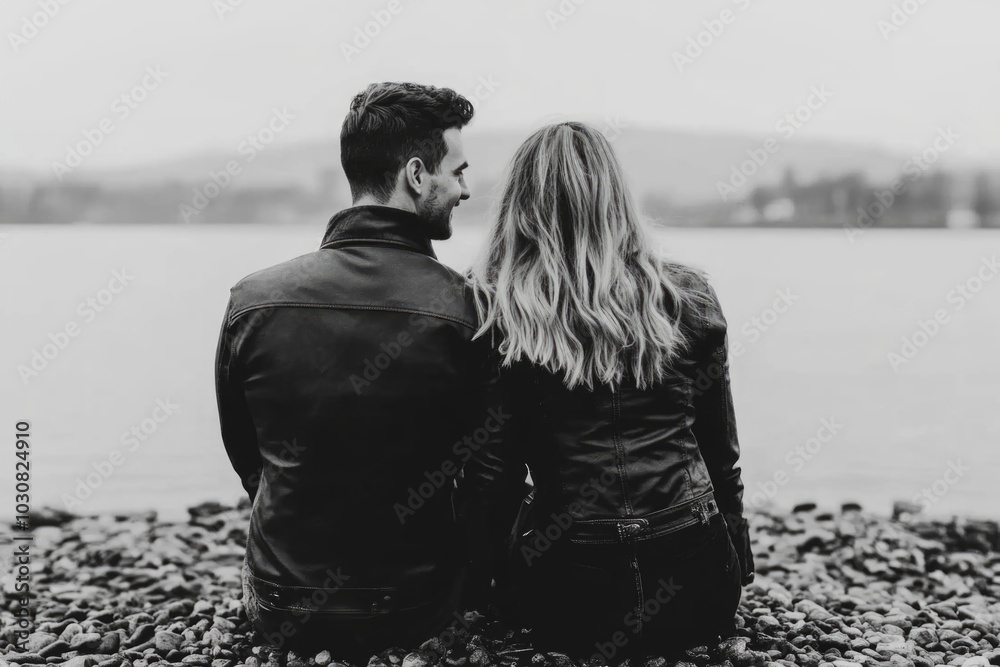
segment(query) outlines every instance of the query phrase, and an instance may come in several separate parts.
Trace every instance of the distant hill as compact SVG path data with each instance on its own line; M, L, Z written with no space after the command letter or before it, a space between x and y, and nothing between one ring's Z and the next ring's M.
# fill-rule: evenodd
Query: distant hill
M861 215L896 178L907 177L906 191L875 224L882 226L946 226L952 209L1000 212L1000 170L994 165L984 179L980 168L945 155L916 180L909 156L888 150L835 141L785 141L775 153L765 151L767 137L658 130L627 127L605 131L623 161L634 196L649 219L665 225L717 225L784 224L794 226L841 226ZM35 174L0 169L0 223L241 223L290 224L327 219L331 213L351 205L350 191L340 165L338 143L331 140L267 146L251 157L249 151L208 150L180 158L114 170L78 169L59 182L50 174ZM465 132L466 153L471 163L467 179L474 196L455 213L459 224L486 223L503 170L527 132L478 130L473 126ZM976 214L984 226L1000 226L1000 214ZM242 171L231 179L226 172L227 163L235 161ZM731 186L722 199L719 187L723 182Z
M732 168L748 158L747 150L762 148L765 137L694 133L627 127L612 141L628 173L633 190L640 198L651 192L681 205L718 198L717 181L729 179ZM333 141L307 143L271 146L260 152L252 162L244 163L245 156L212 151L154 164L107 171L79 170L65 179L95 182L111 187L160 185L171 183L194 186L204 183L210 170L221 170L228 160L239 160L244 168L234 187L291 186L313 189L327 183L344 195L348 192L339 161L339 145ZM792 140L784 144L748 182L743 197L756 185L777 183L786 168L792 166L798 179L804 181L858 171L872 181L890 180L898 174L907 156L881 149L838 142ZM507 162L527 132L476 132L474 127L465 132L466 151L470 161L469 180L477 199L498 180Z

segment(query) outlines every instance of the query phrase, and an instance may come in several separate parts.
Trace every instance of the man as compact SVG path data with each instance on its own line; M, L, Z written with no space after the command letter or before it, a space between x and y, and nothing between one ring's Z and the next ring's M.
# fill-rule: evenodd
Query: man
M444 629L455 612L462 578L464 552L453 509L454 476L476 448L468 434L500 427L482 403L479 343L472 344L476 315L460 275L437 261L430 241L450 238L452 210L471 195L463 177L467 166L460 131L473 118L473 105L450 89L406 83L374 83L354 98L341 131L341 161L352 190L353 206L332 216L319 250L248 276L233 287L217 351L217 394L223 440L232 463L253 503L244 566L244 595L247 614L260 636L271 644L303 650L324 646L357 657L391 645L411 646Z

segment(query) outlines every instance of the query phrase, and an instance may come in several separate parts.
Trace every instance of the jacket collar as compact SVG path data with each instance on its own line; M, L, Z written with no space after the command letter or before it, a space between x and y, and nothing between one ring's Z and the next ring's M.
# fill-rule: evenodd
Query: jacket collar
M421 232L426 226L425 221L415 213L392 207L373 205L367 205L347 208L335 214L330 220L321 244L321 249L327 249L355 245L383 245L407 249L421 253L437 259L429 239Z

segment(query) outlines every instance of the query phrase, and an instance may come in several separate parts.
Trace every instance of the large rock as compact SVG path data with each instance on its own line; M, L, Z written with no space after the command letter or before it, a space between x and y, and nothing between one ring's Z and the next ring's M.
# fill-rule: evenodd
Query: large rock
M59 638L56 634L49 632L34 632L29 635L23 646L26 652L31 653L36 653Z
M832 614L823 607L813 601L805 598L794 605L794 610L805 614L808 619L812 621L825 621L831 618Z
M157 653L164 655L170 651L181 647L183 643L183 637L177 633L162 631L154 633L154 643Z
M88 651L95 648L101 643L102 637L99 633L87 632L83 632L73 636L70 642L70 648L74 650L83 651Z

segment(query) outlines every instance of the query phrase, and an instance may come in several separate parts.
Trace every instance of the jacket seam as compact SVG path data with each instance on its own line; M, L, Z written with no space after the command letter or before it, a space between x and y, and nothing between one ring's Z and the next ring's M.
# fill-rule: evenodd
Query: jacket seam
M338 310L361 310L405 313L423 315L456 323L464 326L472 330L476 330L475 325L463 319L451 316L418 309L404 308L385 306L372 306L353 304L319 304L303 302L271 302L247 307L235 313L229 321L230 327L240 317L251 311L267 308L279 307L302 308L316 308Z
M682 456L686 462L683 467L688 487L688 493L694 495L694 486L691 474L691 468L694 462L690 454L688 445L686 443L680 447ZM688 405L693 405L694 398L690 390L692 383L689 378L684 378L685 400ZM693 447L698 447L699 445L696 440ZM695 419L698 419L696 414Z
M613 438L617 456L621 488L626 512L629 517L634 516L634 511L629 498L627 484L628 480L627 476L624 447L621 442L620 431L620 397L618 387L612 387L612 394L613 420Z

